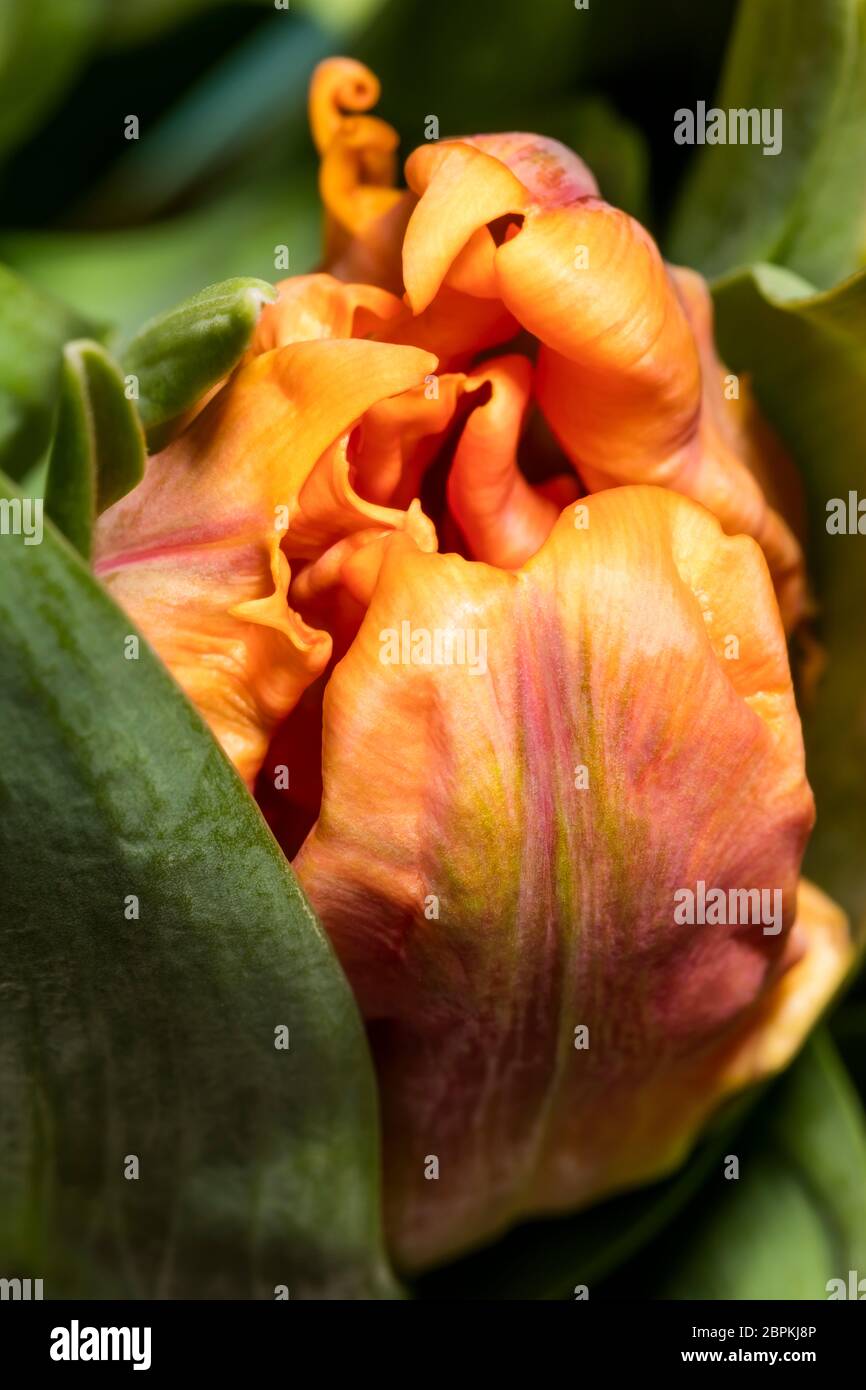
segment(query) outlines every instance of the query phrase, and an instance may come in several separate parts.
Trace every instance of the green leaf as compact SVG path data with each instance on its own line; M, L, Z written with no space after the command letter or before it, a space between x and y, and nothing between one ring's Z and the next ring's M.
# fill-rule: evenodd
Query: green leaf
M88 55L103 16L103 0L37 0L4 0L0 14L0 154L4 155L24 138L65 91Z
M529 1224L512 1231L496 1244L419 1280L415 1293L426 1299L466 1299L555 1300L574 1297L575 1286L586 1285L591 1298L598 1284L635 1255L675 1219L702 1186L755 1099L755 1092L735 1103L706 1136L688 1162L673 1177L645 1189L620 1196L575 1216Z
M711 104L725 111L742 108L782 112L782 149L775 155L765 155L762 144L708 144L695 156L675 213L667 248L672 259L696 266L711 277L753 261L781 262L825 285L856 269L863 249L866 208L866 83L864 76L864 0L818 0L805 6L798 0L755 0L741 4L719 91Z
M0 264L0 467L17 478L39 461L50 441L61 370L61 353L64 342L93 331L94 325L82 316L33 289L5 267Z
M275 301L278 292L264 280L237 278L210 286L144 325L131 341L122 357L123 374L137 376L139 385L139 411L145 427L149 429L184 413L235 366L248 344L263 305Z
M715 1188L703 1193L701 1213L691 1211L681 1245L653 1251L653 1264L664 1273L652 1292L642 1288L642 1295L678 1299L827 1299L830 1279L848 1280L851 1269L866 1275L866 1119L832 1044L823 1030L814 1036L803 1055L759 1114L758 1123L738 1152L740 1178L727 1180L720 1171Z
M146 454L143 431L134 405L126 398L123 377L102 345L85 339L69 343L64 350L58 419L49 463L44 504L52 520L85 558L90 558L92 530L95 518L134 487L143 475Z
M285 244L290 248L291 274L313 269L320 254L321 212L314 196L315 174L311 163L291 168L239 195L220 196L203 208L153 225L116 231L34 232L0 233L0 255L31 281L87 312L116 325L125 342L134 335L143 321L167 304L196 293L204 282L251 274L267 277L274 269L274 245Z
M292 872L252 801L197 714L144 643L133 660L128 621L49 524L40 546L11 533L0 536L0 853L4 869L4 906L0 934L0 1269L45 1279L45 1296L273 1297L277 1284L287 1285L292 1296L389 1296L394 1290L381 1249L376 1092L364 1032L349 988ZM277 1050L275 1028L289 1028L289 1050ZM124 1177L132 1154L140 1161L138 1180Z
M866 262L866 0L858 0L854 22L856 30L847 67L835 105L833 121L829 122L808 187L804 189L777 259L818 285L828 287Z
M782 435L804 479L810 535L806 558L820 608L820 635L828 661L815 701L803 709L808 773L817 798L818 818L807 856L806 871L858 921L866 911L866 779L866 685L858 637L866 610L866 542L861 535L832 535L827 532L828 502L858 490L866 498L866 466L860 442L866 439L866 272L828 292L817 294L802 280L781 268L758 266L716 284L717 335L723 355L733 370L750 373L761 406Z

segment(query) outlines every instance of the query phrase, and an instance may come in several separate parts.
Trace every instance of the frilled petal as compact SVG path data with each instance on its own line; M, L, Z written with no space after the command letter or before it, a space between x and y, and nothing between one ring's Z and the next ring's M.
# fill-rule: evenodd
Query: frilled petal
M403 272L408 299L415 313L421 313L431 302L447 276L453 286L485 299L498 294L495 260L496 243L488 228L500 218L521 216L531 207L555 207L598 192L595 180L585 164L558 142L519 132L439 142L416 149L406 162L406 179L419 200L410 217L403 246Z
M804 555L799 543L783 516L768 504L768 497L782 496L793 491L792 466L768 424L760 418L750 392L748 380L730 376L715 350L713 305L708 287L701 274L674 266L670 271L685 307L695 338L702 366L702 409L695 451L698 457L694 484L684 489L705 503L730 531L739 530L754 537L762 547L772 574L785 626L791 630L808 609Z
M428 308L416 316L407 305L403 313L388 323L377 336L383 340L417 346L438 356L443 370L452 371L464 370L477 355L506 343L520 332L520 325L498 299L480 299L448 284L444 284Z
M573 1208L671 1169L723 1097L785 1063L850 962L848 934L838 912L808 889L794 926L800 857L813 815L783 633L766 564L751 538L727 536L706 510L662 488L628 487L595 495L564 511L540 552L517 573L418 550L406 535L389 537L364 623L325 691L322 813L295 861L300 878L334 942L368 1020L383 1086L388 1227L395 1256L408 1268L435 1263L533 1213ZM764 890L759 921L751 898L738 899L739 922L683 925L675 914L683 889L699 904L701 889ZM436 1157L438 1181L424 1176Z
M393 289L400 287L400 244L414 200L413 196L395 188L397 134L386 122L365 113L379 100L379 80L363 64L348 58L329 58L319 64L312 77L309 101L311 131L321 158L319 185L326 216L326 263L340 279L365 280Z
M407 295L414 313L420 313L431 303L453 262L476 232L509 213L522 213L528 201L526 189L505 164L464 142L441 142L416 149L406 163L406 176L411 188L421 195L409 221L403 246L403 272ZM496 248L488 234L491 254Z
M261 353L296 342L330 338L362 338L375 336L387 322L400 316L404 309L402 300L374 285L343 283L327 273L296 276L278 283L278 298L266 307L259 319L247 353L248 359Z
M570 206L528 214L521 230L497 250L496 265L502 299L524 326L540 340L538 398L564 448L585 476L604 468L610 476L634 466L653 470L657 476L639 480L668 484L680 454L693 438L699 417L701 378L698 351L685 313L652 238L632 217L593 198Z
M443 442L465 388L465 376L461 373L445 373L440 376L432 374L424 384L398 397L383 401L368 411L358 431L354 457L356 485L361 493L375 502L405 506L417 493L425 470Z
M326 340L298 343L256 356L240 369L182 435L149 462L142 484L103 515L97 531L96 570L193 699L245 779L254 778L275 725L289 712L306 686L327 666L332 637L307 625L287 601L291 552L307 556L349 530L403 525L402 516L369 506L356 495L341 455L330 448L373 403L413 387L436 367L436 359L415 349L363 341Z
M679 491L709 507L731 534L745 532L761 543L774 577L787 626L793 626L805 608L801 552L790 530L768 504L749 461L750 446L722 394L724 371L715 354L708 294L699 276L666 267L652 238L633 218L601 201L590 171L576 157L553 142L518 133L440 142L418 148L406 162L407 181L419 198L407 225L403 249L403 271L408 301L416 315L429 314L442 293L469 295L485 306L499 303L539 341L537 397L566 453L591 491L625 483L654 483Z
M492 359L467 377L467 389L487 387L487 399L470 412L456 447L448 481L448 505L463 535L471 557L507 569L518 568L539 549L551 531L561 508L540 490L532 487L519 468L517 450L532 389L532 367L527 358L515 355Z
M775 581L786 624L792 627L805 608L801 552L790 530L771 508L747 463L748 447L723 396L725 373L713 347L711 306L706 286L698 274L666 268L651 237L631 217L596 200L585 199L569 207L529 214L521 230L496 251L496 268L503 302L540 341L536 389L539 402L569 458L591 491L626 483L656 483L690 496L714 512L728 532L752 535L762 546Z

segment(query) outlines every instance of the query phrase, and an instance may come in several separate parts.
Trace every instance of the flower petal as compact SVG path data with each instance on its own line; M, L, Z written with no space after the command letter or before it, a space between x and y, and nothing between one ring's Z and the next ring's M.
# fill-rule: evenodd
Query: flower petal
M533 1213L580 1207L617 1188L656 1177L677 1163L723 1095L766 1074L788 1057L851 959L846 934L819 921L792 938L799 861L813 815L781 624L764 559L752 539L726 536L707 510L662 489L629 487L600 493L565 511L539 553L516 575L448 555L421 555L405 535L390 537L370 606L356 640L332 676L324 698L324 801L295 866L342 959L370 1025L385 1107L386 1198L392 1247L403 1266L416 1268L446 1257ZM680 926L674 921L675 894L701 882L716 888L778 890L785 909L776 935L759 925ZM782 986L789 967L808 983L798 1015ZM439 1159L439 1182L424 1179L428 1155ZM579 1027L588 1028L588 1049L574 1046Z
M467 387L486 385L490 397L469 414L456 448L448 482L448 505L467 543L471 557L507 569L518 568L540 548L554 526L561 508L539 491L531 487L519 468L516 451L532 388L532 366L524 356L512 355L490 360L467 377Z
M247 359L264 352L296 342L328 338L368 337L381 330L383 324L399 316L405 310L402 302L392 294L373 285L344 283L327 274L318 273L286 279L277 285L278 299L264 310L256 326L247 354Z
M449 284L444 284L428 308L416 316L406 307L405 312L389 322L377 335L381 340L417 346L436 355L439 359L443 371L459 371L468 367L476 355L503 344L520 332L520 326L498 299L481 299L461 291Z
M798 543L780 517L771 509L746 461L748 448L723 397L724 371L713 346L711 301L702 278L692 272L666 268L650 235L627 215L591 198L565 208L527 214L523 228L496 252L496 268L503 302L544 345L538 356L537 399L566 452L591 492L626 483L653 483L681 492L709 507L729 533L753 535L765 551L789 628L802 614L805 596L802 559Z
M378 503L405 506L417 495L424 472L443 441L465 387L465 376L461 373L445 373L412 390L374 405L366 414L360 426L354 459L356 486L362 495Z
M409 220L403 245L403 275L408 299L414 314L420 313L432 302L449 268L474 233L509 212L522 212L528 198L522 184L502 162L463 142L441 142L416 149L406 163L406 176L411 188L421 196Z
M415 198L393 187L396 173L397 134L386 122L365 114L379 98L379 84L374 74L360 63L348 58L329 58L318 65L311 81L309 103L311 128L317 149L322 157L319 186L326 213L326 261L340 278L369 281L396 290L400 282L400 243Z
M594 178L584 162L559 142L520 132L436 142L416 149L406 162L406 181L420 199L408 222L403 249L403 273L408 299L415 313L421 313L432 301L447 275L454 287L484 297L495 297L497 290L494 262L495 242L485 229L502 216L523 214L529 206L555 207L598 192Z
M413 386L436 366L435 358L416 349L369 342L329 340L299 343L260 355L241 368L180 437L149 462L142 484L99 518L95 569L137 623L200 710L243 776L251 780L261 763L272 730L328 661L332 638L309 627L288 605L289 563L281 540L297 521L300 553L310 554L316 534L322 545L331 544L342 523L349 529L370 525L371 515L382 527L401 522L372 509L353 493L347 473L326 458L315 484L310 479L329 448L372 403Z
M631 467L653 470L658 476L635 480L666 483L680 452L692 439L699 415L701 382L700 362L688 321L653 240L633 218L592 198L565 208L528 213L521 231L497 250L496 265L502 300L523 325L545 345L539 355L538 398L565 450L582 472L595 469L615 475Z
M674 266L670 271L686 309L700 355L703 383L701 416L696 445L699 462L692 475L693 483L684 490L709 506L728 531L741 531L754 537L762 547L774 580L785 627L791 630L808 609L804 556L798 541L782 516L767 503L767 489L780 494L791 488L791 467L778 440L757 412L746 380L737 381L737 394L728 401L724 385L731 379L715 350L713 305L708 287L701 274Z

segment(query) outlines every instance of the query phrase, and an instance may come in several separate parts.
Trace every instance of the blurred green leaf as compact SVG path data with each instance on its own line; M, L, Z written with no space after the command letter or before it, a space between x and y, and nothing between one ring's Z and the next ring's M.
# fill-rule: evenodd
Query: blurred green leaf
M577 10L572 0L538 9L519 0L477 0L462 9L458 19L431 10L424 0L389 0L363 37L356 55L371 65L383 81L383 113L395 122L410 148L422 139L426 112L439 115L443 135L495 129L538 129L538 111L608 82L644 108L653 101L661 67L689 65L689 72L716 68L736 0L714 0L713 6L696 5L694 0L670 0L650 6L643 0L617 0L616 5L593 0L587 10Z
M394 1293L381 1244L376 1096L366 1042L351 992L288 864L226 758L161 664L142 642L139 659L128 659L130 624L49 524L39 546L14 533L0 537L0 825L4 907L0 924L0 1268L44 1278L46 1296L273 1297L276 1284L288 1284L291 1296L378 1297ZM138 1181L124 1177L129 1154L140 1160ZM280 1026L289 1028L289 1050L275 1047ZM11 504L17 494L4 483L2 497Z
M45 488L45 507L52 520L86 559L90 557L94 518L134 487L143 475L146 455L144 435L135 406L127 399L120 371L103 347L94 341L80 340L68 344L64 350L58 415Z
M89 194L80 209L91 223L142 222L162 213L183 195L232 164L241 165L240 179L248 179L247 165L265 166L272 142L284 157L283 176L288 178L289 155L308 157L313 151L305 128L308 81L315 64L334 49L334 37L304 17L284 10L270 16L189 86L175 103L142 130L140 139L128 143L108 173Z
M124 0L119 4L109 0L105 6L102 40L106 45L129 46L153 40L161 32L177 27L200 12L227 5L232 0ZM273 4L273 0L247 0L248 3Z
M718 1178L716 1188L705 1189L706 1210L691 1212L681 1247L661 1249L654 1258L661 1274L654 1288L641 1288L641 1296L685 1299L827 1299L827 1282L838 1277L847 1283L850 1270L866 1273L866 1119L832 1044L823 1030L814 1036L803 1055L760 1113L760 1127L741 1151L739 1179Z
M815 162L815 168L795 210L777 259L821 287L830 286L866 262L866 0L859 0L854 14L855 36L850 46L848 66L836 98L833 120L829 123Z
M818 294L800 278L781 268L758 266L720 281L714 289L720 350L733 370L750 373L760 404L783 437L805 480L809 529L808 565L820 606L820 636L826 648L827 666L814 703L803 710L808 772L816 796L819 818L807 853L806 871L858 921L866 911L866 682L859 638L866 609L866 542L861 535L832 535L827 532L828 502L857 490L866 499L866 465L861 444L866 437L866 271L831 291Z
M123 372L138 378L138 409L146 429L169 421L194 405L209 388L221 380L235 365L247 347L263 306L275 300L278 292L264 280L238 277L206 288L145 324L131 340L122 357Z
M839 1009L835 1011L830 1023L833 1038L839 1050L846 1068L861 1097L861 1102L866 1104L866 999L863 994L861 977Z
M124 337L133 335L143 321L168 304L196 293L203 284L251 274L266 278L274 272L275 245L289 246L291 275L311 269L319 252L321 213L315 194L315 177L312 166L304 166L288 179L282 177L243 193L223 198L195 212L154 226L107 232L7 233L0 238L0 252L29 282L51 294L62 293L65 301L116 326Z
M13 477L19 477L39 460L47 448L51 435L60 377L62 347L66 341L93 332L93 322L37 291L0 264L0 466Z
M52 107L75 76L91 48L102 22L104 0L2 0L0 7L0 157L26 137L42 116Z
M805 6L798 0L745 0L741 2L720 88L710 105L729 111L744 108L782 112L782 149L775 155L766 155L761 144L706 145L696 154L677 207L667 245L671 258L715 276L753 261L782 262L826 286L857 268L866 226L866 86L864 61L864 0L818 0Z
M650 165L647 144L639 129L621 116L611 104L595 95L579 101L557 115L544 130L555 129L557 137L580 154L595 175L602 195L607 201L645 222L650 219L649 197Z

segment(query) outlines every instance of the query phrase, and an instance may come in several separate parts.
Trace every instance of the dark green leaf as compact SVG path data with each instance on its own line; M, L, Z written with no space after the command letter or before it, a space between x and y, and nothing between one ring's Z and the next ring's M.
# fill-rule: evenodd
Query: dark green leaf
M237 278L208 287L172 309L148 321L133 338L122 357L123 374L138 377L140 416L148 430L185 412L234 367L247 346L263 305L276 299L276 290L264 280Z
M143 431L133 403L127 400L120 371L100 343L79 339L64 348L58 419L50 457L44 504L52 520L86 559L90 556L94 518L133 488L142 476L146 457Z
M0 536L0 853L4 868L0 952L0 1269L45 1279L45 1296L273 1297L276 1284L287 1284L292 1296L380 1296L392 1290L379 1234L376 1097L364 1033L348 986L285 859L232 768L172 679L144 644L131 660L130 624L49 525L41 546L9 533ZM275 1048L275 1028L290 1029L290 1049ZM130 1154L140 1161L138 1180L124 1177Z
M820 812L805 864L810 875L858 921L866 911L866 779L866 692L860 635L866 606L866 539L861 535L832 535L827 532L828 501L847 498L852 489L866 499L866 464L861 447L866 435L866 272L830 292L815 294L809 285L783 269L761 266L721 281L715 288L718 335L723 355L733 369L750 372L761 405L781 433L799 467L806 486L810 539L808 562L820 606L820 635L826 648L827 666L814 703L804 710L808 770Z
M641 1288L642 1296L690 1299L827 1299L829 1280L840 1279L848 1284L850 1270L866 1277L866 1122L857 1097L826 1034L820 1031L761 1111L760 1122L741 1149L739 1179L720 1177L703 1195L702 1211L692 1213L679 1247L654 1253L659 1282L651 1289Z

